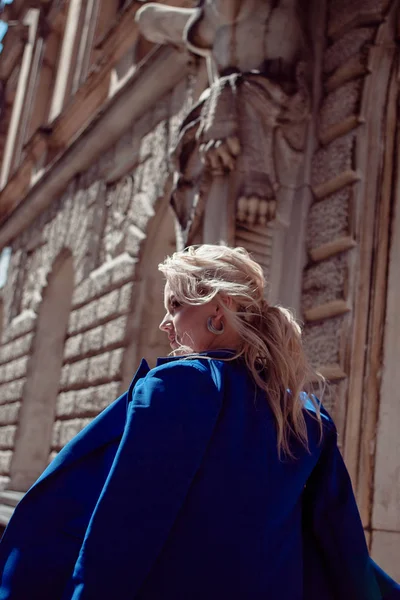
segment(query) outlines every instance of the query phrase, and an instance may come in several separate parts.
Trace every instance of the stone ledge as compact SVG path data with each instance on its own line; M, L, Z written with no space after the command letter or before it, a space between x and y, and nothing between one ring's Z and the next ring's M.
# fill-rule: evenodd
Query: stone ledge
M332 241L316 248L309 250L309 254L312 261L316 263L323 261L335 255L352 249L357 246L357 242L353 238L349 236L345 236Z
M321 365L317 370L319 374L323 376L326 380L331 381L339 381L347 378L347 375L340 365Z
M373 43L376 31L375 27L362 27L349 32L327 48L324 55L324 74L328 77L333 74L345 64L349 62L355 56L359 56L364 53L365 49Z
M335 317L340 316L351 311L351 308L347 301L343 300L333 300L335 301L328 302L322 305L314 307L304 311L304 320L309 323L323 320Z
M358 54L349 59L346 63L342 64L329 78L324 85L326 93L330 93L336 90L345 84L353 80L359 79L366 75L370 72L367 66L362 61L362 56Z
M337 176L317 186L313 187L313 193L317 200L321 200L327 196L330 195L348 185L358 182L361 178L359 174L355 171L351 169L348 169Z
M365 122L365 120L361 118L357 115L351 115L342 121L334 124L327 127L320 133L319 137L321 144L325 146L329 144L336 139L344 135L345 135Z

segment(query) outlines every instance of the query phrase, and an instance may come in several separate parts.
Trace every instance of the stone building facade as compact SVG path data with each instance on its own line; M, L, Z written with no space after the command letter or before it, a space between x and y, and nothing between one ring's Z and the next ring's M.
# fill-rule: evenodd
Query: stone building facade
M319 0L270 3L253 0L214 0L198 7L194 18L209 28L208 4L222 13L236 7L237 63L231 73L227 67L220 39L206 56L198 52L196 37L176 41L181 8L195 9L192 0L163 1L162 18L144 11L135 19L144 3L130 0L45 0L30 2L13 0L2 17L10 22L0 59L0 76L3 87L0 123L0 240L4 261L10 256L6 280L1 291L0 409L0 523L5 526L15 504L57 451L126 388L141 356L152 360L169 351L157 327L162 315L162 283L156 265L176 247L188 242L226 242L245 246L263 266L270 283L269 300L293 307L304 324L304 341L313 363L331 383L329 407L339 428L341 448L351 475L372 554L392 575L400 579L400 417L398 356L400 352L400 323L397 307L400 290L400 200L398 180L399 8L398 0ZM238 169L214 168L210 152L222 147L203 126L204 147L195 147L201 136L191 137L193 122L205 121L212 101L218 130L227 123L242 144L243 162L238 151L232 150ZM300 22L307 51L295 65L296 76L289 80L281 64L276 74L274 34L279 37L279 6L294 8L283 16L295 32ZM274 101L253 105L253 82L246 73L257 51L239 38L253 31L267 6L269 27L263 97ZM266 141L256 178L251 168L259 160L250 153L251 113ZM307 94L302 95L301 119L289 100L301 92L299 63L306 65ZM285 122L273 112L274 102L284 104ZM238 93L226 95L226 87L234 81Z

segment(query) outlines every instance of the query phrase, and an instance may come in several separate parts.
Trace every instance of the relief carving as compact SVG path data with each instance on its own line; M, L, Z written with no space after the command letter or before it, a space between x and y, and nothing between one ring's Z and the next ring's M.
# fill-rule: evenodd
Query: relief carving
M172 204L187 243L207 204L221 203L221 194L227 194L226 206L235 211L235 221L263 225L276 218L286 225L295 190L300 186L310 105L308 74L308 53L305 40L304 19L299 0L201 0L197 8L191 9L176 8L154 3L147 4L138 11L137 20L142 33L152 42L178 45L206 58L210 85L182 123L173 156L175 175Z

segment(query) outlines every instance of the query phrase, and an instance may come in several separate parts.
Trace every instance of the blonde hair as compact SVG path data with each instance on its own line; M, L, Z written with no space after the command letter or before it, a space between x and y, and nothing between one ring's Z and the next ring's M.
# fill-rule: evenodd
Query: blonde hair
M168 284L179 302L194 305L204 304L215 299L222 305L227 320L240 335L242 343L234 358L242 357L257 386L265 392L276 422L278 451L291 456L290 440L293 436L308 449L308 438L305 418L303 393L311 390L312 382L322 378L316 374L310 365L302 345L300 327L290 311L279 306L270 306L264 297L266 284L262 268L250 256L244 248L231 248L224 246L203 244L199 246L192 246L167 258L158 268L165 276ZM319 405L312 393L309 397L315 406L317 418L320 422ZM225 304L228 297L234 301L235 308L231 309Z

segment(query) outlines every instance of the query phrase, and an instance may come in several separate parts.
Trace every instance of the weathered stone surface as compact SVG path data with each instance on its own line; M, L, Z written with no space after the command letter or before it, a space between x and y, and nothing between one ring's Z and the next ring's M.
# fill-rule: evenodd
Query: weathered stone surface
M398 582L400 578L400 567L398 558L400 555L400 532L396 531L373 531L372 538L372 545L371 554L373 559L380 565L385 565L385 571Z
M320 305L337 300L343 300L347 299L348 287L348 257L344 253L307 268L304 273L302 298L303 304L303 311Z
M82 354L82 341L83 335L79 334L74 336L70 337L66 340L64 351L64 360L74 359Z
M109 376L110 352L107 352L91 358L90 357L89 362L88 381L93 385L97 382L101 382L107 380Z
M115 284L121 285L124 283L133 279L137 262L137 260L131 257L128 253L124 253L116 258L113 265L111 276L112 283Z
M91 273L90 277L92 282L92 291L93 295L97 297L102 295L111 288L111 276L112 266L111 261L109 263L105 263L100 267Z
M118 344L122 345L124 342L126 336L127 316L122 316L108 323L104 327L104 340L103 344L105 348L111 346Z
M0 427L0 449L12 449L14 445L15 436L17 427L14 425L8 425Z
M74 411L76 416L95 416L110 404L118 397L119 391L119 382L112 382L106 384L81 390L76 392Z
M359 105L362 87L362 80L354 80L343 85L336 90L327 95L322 104L320 115L320 136L322 137L328 128L343 121L348 117L352 115L357 115L359 110Z
M103 345L104 326L100 326L85 332L82 337L82 354L88 354L98 352L102 349Z
M61 421L55 421L53 428L52 435L52 440L51 444L52 448L54 448L58 449L61 447L60 444L60 437Z
M2 491L8 488L9 486L10 478L6 476L0 476L0 491Z
M10 467L12 456L12 452L8 450L6 451L2 450L1 452L0 450L0 474L3 475L8 475Z
M127 228L125 246L127 253L133 257L138 257L141 249L142 244L146 237L146 234L139 228L132 224Z
M355 133L353 131L348 134L335 140L325 147L319 149L314 156L312 167L312 185L315 187L337 176L344 171L353 168L353 153L355 141Z
M315 202L310 209L307 225L307 245L308 249L316 248L332 242L337 239L351 234L350 216L352 197L352 187L348 186L319 202Z
M119 295L119 301L118 310L119 314L123 314L130 311L131 305L131 300L134 288L134 283L128 283L123 286L120 290Z
M122 374L121 372L122 368L122 361L125 349L121 348L110 352L109 375L109 379L112 380L116 379L120 379Z
M45 248L40 247L32 254L27 256L26 261L24 283L21 300L21 309L23 312L31 310L35 313L37 313L43 297L43 292L47 285L48 281L48 277L51 265Z
M84 304L89 301L92 296L92 288L93 282L91 278L86 278L81 284L75 288L72 302L74 308L78 307Z
M378 23L382 21L385 12L390 3L390 0L354 0L350 3L346 0L332 0L329 5L329 20L328 35L334 37L338 37L347 33L348 31L363 25L369 25L372 23Z
M60 389L64 389L68 386L69 376L70 366L71 365L67 364L62 367L60 377Z
M27 367L29 360L29 356L25 356L18 359L16 359L5 364L0 367L0 381L3 382L11 381L16 379L20 379L26 375Z
M54 450L50 452L48 461L48 465L52 462L57 455L58 453L58 451Z
M329 47L326 51L324 57L324 71L326 74L330 74L356 54L365 50L363 49L373 42L376 31L375 27L353 29Z
M97 308L97 320L103 320L116 316L118 312L118 307L119 291L120 290L116 289L102 297L96 302Z
M71 312L68 325L68 333L69 335L73 335L78 331L79 315L79 310L74 310L76 311Z
M54 446L61 448L71 440L87 425L91 422L91 419L83 418L77 418L73 419L59 422L59 434L57 438L58 444Z
M12 424L17 423L19 413L21 405L21 402L7 403L9 404L0 405L0 425L7 424Z
M68 387L74 387L78 385L83 385L87 381L89 364L88 359L83 359L83 360L76 362L70 364L69 366Z
M26 334L30 332L34 329L36 320L36 314L31 310L27 310L22 313L13 319L9 326L4 333L4 337L5 341L11 340Z
M19 379L21 380L14 381L0 385L0 404L14 401L18 400L22 398L23 390L25 383L26 379Z
M86 305L79 309L78 326L77 325L79 331L88 329L97 323L98 318L97 309L98 306L96 302L92 302Z
M78 392L74 391L64 392L59 394L57 399L56 408L56 417L67 417L74 416L75 410L75 397Z
M339 365L343 355L343 351L347 338L349 317L346 315L313 324L309 324L304 328L303 337L304 345L310 360L314 367L318 367L328 365Z
M170 148L175 147L179 136L179 129L186 115L188 114L193 102L193 97L189 86L189 82L185 79L175 87L170 96L170 114L171 116L169 120L169 142Z
M32 344L33 338L33 333L30 333L0 347L0 363L4 363L29 353Z

